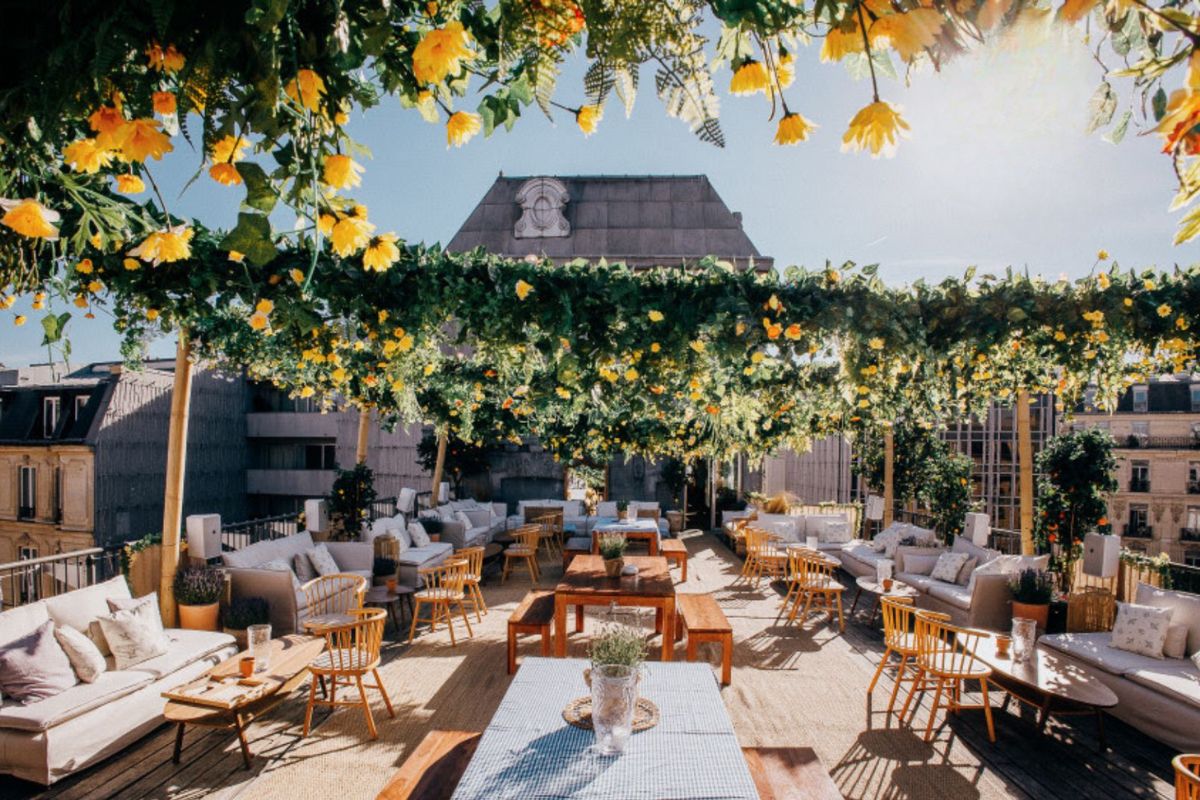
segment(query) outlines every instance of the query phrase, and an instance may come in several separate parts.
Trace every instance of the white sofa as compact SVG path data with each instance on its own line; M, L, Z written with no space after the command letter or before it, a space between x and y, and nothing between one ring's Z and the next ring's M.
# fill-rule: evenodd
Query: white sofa
M167 628L168 652L120 671L112 670L112 657L107 658L108 668L94 683L79 683L60 694L26 705L7 699L0 706L0 773L47 785L119 752L163 723L163 693L200 677L214 665L238 652L232 636L222 633ZM0 645L26 635L48 620L86 632L90 620L109 614L108 599L127 599L131 597L125 578L121 577L0 613Z
M423 516L435 514L442 524L441 541L450 543L456 551L466 547L484 546L508 527L505 504L501 503L486 504L471 500L455 500L429 511L423 512ZM458 513L464 514L470 522L469 527L457 518Z
M1111 647L1111 632L1044 635L1039 642L1091 668L1092 673L1116 694L1120 702L1108 712L1148 735L1184 752L1200 752L1200 670L1190 658L1156 658ZM1175 607L1171 623L1188 625L1189 631L1186 652L1189 656L1200 650L1200 595L1158 589L1139 583L1135 599L1136 604Z

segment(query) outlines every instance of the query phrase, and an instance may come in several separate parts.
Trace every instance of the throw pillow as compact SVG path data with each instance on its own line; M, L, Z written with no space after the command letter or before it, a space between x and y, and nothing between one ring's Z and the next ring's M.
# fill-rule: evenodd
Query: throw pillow
M931 578L948 583L956 583L959 572L969 557L961 553L946 552L940 555L934 568L931 573Z
M966 560L958 573L957 579L954 582L958 585L967 586L974 571L978 563L978 558L974 556L970 556Z
M86 634L91 641L95 644L102 656L107 657L111 655L111 650L100 626L98 620L93 619L89 624Z
M94 682L106 669L105 659L96 645L87 635L68 626L58 626L55 630L55 637L67 656L79 680L88 683Z
M418 548L428 546L431 541L423 526L419 522L409 523L408 530L408 534L414 547Z
M876 536L872 542L872 547L875 552L882 552L889 558L893 557L896 549L900 544L902 537L902 531L889 528Z
M106 601L110 612L124 611L128 610L137 612L146 624L159 633L163 633L164 629L160 612L157 591L138 598L111 598Z
M305 552L318 574L322 576L337 574L342 571L324 544L322 544Z
M1111 647L1159 659L1163 658L1163 649L1172 613L1171 609L1123 603L1117 603L1118 609L1111 639Z
M55 623L48 619L35 630L18 639L5 643L0 653L0 690L6 698L13 698L28 704L54 696L72 687L78 682L70 661L54 634Z
M316 578L318 575L311 562L306 552L296 554L291 561L292 568L298 579L302 583L306 583Z
M1181 659L1186 658L1186 652L1188 632L1188 626L1181 624L1172 624L1168 626L1166 638L1163 647L1163 654L1166 658Z
M132 607L115 611L111 614L98 620L112 651L116 670L121 670L163 654L167 652L169 642L163 630L157 606L157 594L151 594Z
M454 520L462 525L464 529L464 532L472 530L475 526L469 516L465 511L459 511L455 513Z
M298 592L302 591L302 585L289 564L283 558L279 558L257 565L256 569L279 571L285 571L290 575L292 582L294 591ZM306 558L308 554L303 554Z
M903 562L903 572L915 575L930 575L937 564L941 554L923 555L909 553L904 555Z

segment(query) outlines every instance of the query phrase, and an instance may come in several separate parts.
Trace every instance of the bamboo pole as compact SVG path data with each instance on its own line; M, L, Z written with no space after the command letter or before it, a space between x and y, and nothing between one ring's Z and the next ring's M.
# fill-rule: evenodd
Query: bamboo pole
M884 436L884 461L883 512L882 525L884 529L892 523L894 514L894 431L889 427Z
M166 476L163 507L162 548L159 593L160 611L165 627L175 627L176 605L173 593L173 582L180 558L180 535L182 520L190 396L192 381L191 347L184 333L180 332L177 345L166 458Z
M358 420L356 451L356 464L365 464L368 456L369 434L371 415L369 408L362 408Z
M447 445L447 435L439 432L437 440L437 452L433 477L433 494L431 503L432 507L436 507L439 503L440 499L440 485L442 481L444 469Z
M570 467L564 464L563 471L563 500L570 500Z
M1034 554L1033 526L1034 520L1034 468L1032 450L1030 399L1027 391L1022 390L1017 392L1016 407L1016 418L1018 443L1019 495L1020 528L1022 552L1025 556Z

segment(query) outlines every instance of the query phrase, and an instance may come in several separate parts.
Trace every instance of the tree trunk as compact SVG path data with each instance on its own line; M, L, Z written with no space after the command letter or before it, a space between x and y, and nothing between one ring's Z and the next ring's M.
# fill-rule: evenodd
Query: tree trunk
M367 460L368 452L370 421L371 419L371 413L368 408L361 409L358 421L356 451L356 464L365 464Z
M1033 526L1034 522L1034 469L1032 449L1030 410L1030 399L1027 391L1022 390L1017 393L1016 406L1016 416L1018 447L1020 530L1022 554L1027 555L1034 554Z
M890 426L884 434L884 461L883 512L882 525L884 529L892 523L894 515L894 434Z
M440 486L443 477L447 445L447 434L443 433L439 433L437 439L437 452L433 477L433 486L431 506L436 507L440 501Z
M173 593L173 582L180 558L180 538L182 519L190 395L192 380L191 347L184 333L180 332L177 346L166 459L166 477L163 506L162 549L159 591L160 610L164 626L175 627L176 605Z

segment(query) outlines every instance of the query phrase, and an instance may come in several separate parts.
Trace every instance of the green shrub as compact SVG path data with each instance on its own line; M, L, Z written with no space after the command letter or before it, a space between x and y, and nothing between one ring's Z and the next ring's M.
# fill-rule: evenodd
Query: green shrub
M1054 582L1050 572L1031 568L1023 570L1009 581L1009 587L1013 595L1014 601L1032 605L1043 605L1049 603L1053 594Z

